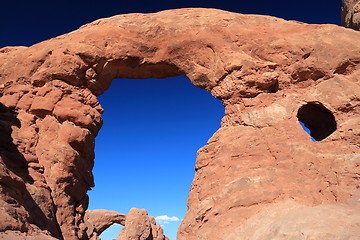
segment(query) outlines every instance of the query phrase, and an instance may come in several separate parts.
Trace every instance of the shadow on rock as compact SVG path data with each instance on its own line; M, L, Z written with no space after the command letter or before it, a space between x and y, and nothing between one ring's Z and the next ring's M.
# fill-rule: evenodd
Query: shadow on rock
M57 222L49 221L49 217L41 209L33 197L29 190L34 182L34 180L30 175L27 161L21 152L20 153L12 138L13 127L21 128L21 123L17 116L17 113L0 102L0 190L1 194L0 199L0 204L4 206L0 211L0 218L2 218L0 225L0 232L8 230L17 230L23 232L28 232L32 227L28 224L33 224L37 226L42 230L49 230L53 236L57 237L61 236ZM14 208L19 209L15 212L10 209Z

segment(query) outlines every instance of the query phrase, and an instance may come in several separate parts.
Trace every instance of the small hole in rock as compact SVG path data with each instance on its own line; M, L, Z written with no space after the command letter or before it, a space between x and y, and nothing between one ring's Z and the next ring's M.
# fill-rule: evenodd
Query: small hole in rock
M332 134L336 130L337 126L335 118L331 111L318 102L309 102L299 108L297 115L299 121L304 130L309 133L313 141L320 141L326 138Z

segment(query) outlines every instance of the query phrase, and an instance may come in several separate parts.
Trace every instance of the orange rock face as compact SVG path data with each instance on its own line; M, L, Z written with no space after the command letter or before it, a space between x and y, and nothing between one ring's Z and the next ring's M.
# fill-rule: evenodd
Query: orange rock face
M0 49L0 124L0 217L0 236L33 236L63 239L89 239L84 217L88 204L87 191L94 185L92 176L94 139L102 124L101 115L103 111L96 98L108 88L113 78L160 78L185 74L194 85L210 91L214 97L221 99L226 108L221 127L198 153L195 168L195 175L188 198L188 211L178 232L178 240L215 239L231 240L236 239L358 239L360 228L360 83L359 32L332 25L309 25L266 16L244 15L211 9L179 9L150 14L128 14L98 20L72 32L29 47L8 47ZM299 119L309 128L316 142L312 142L299 123Z

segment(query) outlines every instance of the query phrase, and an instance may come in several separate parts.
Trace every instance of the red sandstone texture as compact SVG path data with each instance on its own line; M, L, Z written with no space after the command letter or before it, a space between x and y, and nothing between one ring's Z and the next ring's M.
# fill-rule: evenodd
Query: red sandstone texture
M147 211L144 209L136 209L132 208L126 217L125 226L121 231L116 240L146 240L150 239L155 240L168 240L168 238L164 236L162 228L156 224L154 217L149 217Z
M121 224L119 225L125 226L126 215L119 213L115 211L105 210L87 210L84 217L84 220L87 227L87 232L86 230L87 236L91 239L97 239L97 238L100 234L114 223Z
M128 14L95 21L75 31L29 47L7 47L0 49L0 190L0 238L5 239L94 239L94 229L102 229L107 223L90 223L86 213L89 199L86 193L94 184L92 175L94 140L102 124L101 115L103 111L96 98L108 88L113 78L160 78L184 74L194 85L209 91L225 105L225 113L220 128L197 155L194 177L188 198L188 210L177 235L178 240L287 239L359 239L360 225L360 69L360 32L333 25L310 25L267 16L245 15L211 9L179 9L150 14ZM143 213L136 214L131 211L131 215L144 219L136 232L127 217L124 231L121 236L145 236L149 228L149 222ZM314 143L298 124L300 118L320 141Z

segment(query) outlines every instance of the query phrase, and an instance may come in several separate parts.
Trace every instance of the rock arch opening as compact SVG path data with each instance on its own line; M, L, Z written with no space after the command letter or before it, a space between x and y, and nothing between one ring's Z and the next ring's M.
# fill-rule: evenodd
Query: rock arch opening
M170 78L160 79L113 79L110 89L98 98L105 111L103 115L104 123L96 139L95 151L96 155L94 168L95 188L89 192L90 200L89 209L95 209L104 208L126 213L133 207L147 209L150 215L155 217L165 215L172 219L178 218L182 219L186 211L186 200L194 174L196 151L207 143L206 142L219 127L224 111L222 104L208 92L192 85L188 78L182 76ZM164 233L174 240L180 221L165 221ZM102 237L106 239L117 236L118 225L112 232L104 232L108 237Z
M310 102L300 107L297 113L297 117L300 123L303 127L305 131L307 131L314 141L320 141L326 138L336 131L337 125L335 118L331 111L324 106L324 105L319 102Z

